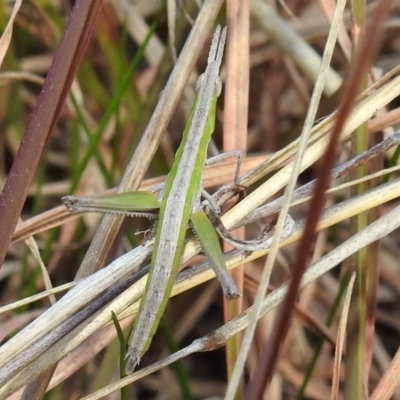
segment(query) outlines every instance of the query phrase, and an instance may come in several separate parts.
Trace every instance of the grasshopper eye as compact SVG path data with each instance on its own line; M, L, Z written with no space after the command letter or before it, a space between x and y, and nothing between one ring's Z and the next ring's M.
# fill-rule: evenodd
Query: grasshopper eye
M221 94L222 88L222 84L221 80L218 76L215 82L215 92L217 97Z

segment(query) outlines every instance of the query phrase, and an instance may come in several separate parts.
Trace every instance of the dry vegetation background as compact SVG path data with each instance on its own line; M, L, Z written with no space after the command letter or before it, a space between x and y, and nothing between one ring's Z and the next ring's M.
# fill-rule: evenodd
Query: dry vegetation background
M139 374L127 378L120 375L124 352L110 314L114 310L127 337L144 283L134 275L151 249L141 245L148 221L88 215L70 215L60 201L67 194L100 195L118 185L121 191L147 188L163 180L172 163L194 97L196 77L204 70L210 39L217 23L228 26L228 40L222 74L224 88L218 102L216 128L209 154L240 147L245 153L241 183L248 186L247 197L226 214L225 224L230 228L260 205L282 195L303 137L306 149L297 185L302 185L330 170L329 161L341 164L393 135L399 122L400 2L354 0L347 3L320 101L316 100L316 118L306 117L321 75L319 68L331 28L335 5L334 0L241 0L177 1L139 0L75 1L57 0L15 2L4 0L0 6L0 177L3 189L0 205L0 399L96 399L180 399L231 398L227 391L243 331L223 346L227 338L249 323L245 316L239 329L228 325L218 349L208 352L188 351L188 356L153 373L145 368L216 329L253 304L260 279L272 295L265 300L264 312L269 311L258 323L235 398L296 399L399 399L400 289L398 185L396 143L331 185L338 188L323 196L324 184L315 197L328 210L322 215L317 234L308 235L299 251L298 245L306 216L320 217L317 207L310 207L309 199L292 207L289 212L299 225L277 254L270 277L264 276L266 252L229 252L227 261L244 293L241 301L225 304L219 285L205 266L183 275L159 330L148 353L143 357ZM279 308L284 295L277 288L294 276L301 279L301 254L307 268L313 264L305 289L290 288L295 305ZM204 180L209 191L232 182L234 164L228 163L206 169ZM192 240L186 252L192 266L203 260ZM323 156L327 141L335 131L342 134L334 150ZM260 226L253 222L237 234L255 237ZM382 24L375 5L390 5ZM67 299L54 305L74 286ZM288 331L281 323L291 321ZM362 48L365 31L368 45ZM389 175L383 168L395 167ZM122 384L102 392L116 382ZM96 310L84 308L97 303ZM276 364L272 354L278 348Z

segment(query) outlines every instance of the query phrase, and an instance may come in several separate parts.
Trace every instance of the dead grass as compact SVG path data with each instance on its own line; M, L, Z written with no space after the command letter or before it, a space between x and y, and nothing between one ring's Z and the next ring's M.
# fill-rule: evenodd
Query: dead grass
M167 9L160 3L111 1L76 2L73 13L66 2L14 3L2 2L0 26L13 22L13 29L0 31L0 124L2 128L0 176L4 186L0 206L0 308L1 339L0 356L0 399L29 398L63 399L93 398L224 398L231 378L243 331L251 322L251 309L260 283L270 289L261 306L264 315L259 321L246 359L243 386L245 399L261 398L252 391L258 384L267 399L362 399L398 399L398 351L400 340L397 307L400 284L398 261L399 246L397 201L400 191L396 169L389 176L382 172L389 162L398 165L395 147L377 154L373 160L332 184L333 190L317 194L325 206L321 216L308 200L289 208L297 224L295 233L281 245L269 277L264 270L266 252L227 252L227 264L243 289L242 303L224 304L219 286L201 257L194 239L187 246L184 259L195 267L181 273L162 325L137 373L120 381L120 346L110 312L116 313L127 336L146 280L135 275L153 249L133 232L149 229L148 222L96 215L69 215L59 199L66 194L99 195L116 186L119 192L152 186L168 172L192 103L196 78L204 68L209 41L216 22L228 25L229 34L223 71L224 91L220 98L214 140L218 149L242 148L246 153L241 182L249 188L247 196L222 217L228 229L238 225L258 207L283 194L283 189L299 174L298 187L318 176L328 156L324 152L342 107L345 122L336 149L329 152L337 166L392 135L398 129L399 111L398 1L394 1L382 27L376 28L357 69L362 87L349 89L349 72L356 64L364 33L374 29L367 23L377 17L376 2L369 2L364 15L363 2L353 1L353 14L346 8L320 101L316 101L316 118L306 118L320 74L319 68L334 14L333 1L321 0L274 2L230 0L226 14L222 0L206 0L200 14L195 2L185 1L185 15L179 7L167 19ZM309 236L302 246L306 269L298 297L296 288L289 290L298 301L283 312L281 307L290 277L303 275L295 266L299 261L297 244L310 216L318 222L318 234ZM211 191L233 179L233 163L207 169L204 183ZM280 319L290 321L289 330L278 334L282 347L272 340ZM174 64L170 49L172 28L179 61ZM303 140L305 153L297 171L292 171ZM257 223L252 222L241 235L257 236ZM171 365L170 353L179 350L180 361ZM381 35L377 56L372 53L374 40ZM272 361L271 349L279 349L276 363ZM338 186L353 181L353 188ZM188 15L197 20L193 29ZM261 368L267 364L272 366L268 373ZM372 69L366 58L372 57Z

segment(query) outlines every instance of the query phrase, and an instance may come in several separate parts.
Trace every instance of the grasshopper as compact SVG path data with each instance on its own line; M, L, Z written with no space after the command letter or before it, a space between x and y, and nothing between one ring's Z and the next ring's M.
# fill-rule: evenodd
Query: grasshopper
M132 373L149 346L166 306L182 256L187 228L190 220L206 252L218 270L218 275L227 298L235 298L241 295L225 267L222 251L219 247L217 234L200 206L201 185L202 171L206 160L208 143L214 130L217 99L221 91L221 84L219 73L226 36L226 28L222 29L218 26L214 35L205 72L199 77L197 85L197 95L184 132L182 142L176 154L174 162L163 189L161 205L153 193L147 192L139 192L123 193L101 199L80 199L73 196L63 198L64 204L72 211L82 211L82 206L86 207L85 211L100 211L112 209L119 213L152 217L149 213L143 214L138 211L149 211L160 208L150 271L145 291L135 323L132 337L127 353L126 373ZM123 210L134 210L127 213Z
M219 74L226 37L226 28L221 29L218 25L213 38L205 71L199 78L197 84L197 95L184 132L182 141L162 191L161 203L153 193L141 191L118 194L101 198L79 198L71 195L63 198L64 203L72 212L92 211L116 213L131 216L154 216L151 211L159 208L159 213L149 276L146 285L145 293L141 300L139 311L134 324L133 335L128 347L126 369L127 374L132 373L149 346L163 314L179 268L185 244L185 238L189 222L193 227L204 251L212 263L225 295L228 299L237 298L240 294L225 265L223 253L220 247L217 232L224 239L240 248L251 250L269 247L273 237L256 241L237 241L227 230L223 229L218 217L218 204L201 189L202 171L206 162L208 144L214 131L217 99L221 91L221 82ZM238 157L235 179L238 177L241 153L236 152L220 155L224 158L234 155ZM205 196L207 205L201 207L201 195ZM211 222L204 208L210 212ZM220 161L222 157L214 158L214 162Z

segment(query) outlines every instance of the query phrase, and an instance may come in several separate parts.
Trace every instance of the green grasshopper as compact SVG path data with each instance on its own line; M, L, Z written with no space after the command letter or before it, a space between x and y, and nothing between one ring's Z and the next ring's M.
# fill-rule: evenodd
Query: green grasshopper
M99 199L80 200L72 195L63 198L64 204L72 211L82 211L86 201L89 205L84 211L103 211L111 208L111 212L133 215L152 216L135 211L150 211L160 207L150 271L146 286L145 294L142 299L134 327L133 336L128 348L126 370L128 374L132 372L148 348L166 307L181 260L184 248L186 231L190 220L206 253L210 258L227 298L237 298L240 293L226 269L223 256L215 229L200 206L201 182L203 168L206 161L208 143L214 130L217 99L221 91L221 84L219 73L226 36L226 28L222 29L218 26L214 35L205 72L199 77L196 97L188 123L183 134L182 142L176 154L174 163L168 176L163 190L161 204L152 192L139 192L123 193Z
M162 202L151 192L140 191L125 193L99 198L81 198L73 196L67 196L62 199L71 212L84 212L89 211L122 214L126 216L141 216L154 217L151 211L159 209L159 214L150 271L145 290L135 322L132 339L128 347L126 369L127 374L132 373L149 346L165 310L183 254L186 232L190 221L203 248L212 265L221 284L225 297L229 299L240 297L240 293L226 268L223 255L217 234L237 248L251 251L268 248L273 240L270 232L259 239L248 241L235 238L225 228L219 218L219 203L215 199L222 197L233 188L221 188L212 198L201 189L202 171L206 162L207 148L214 130L217 99L221 91L221 84L219 73L226 37L226 28L222 29L218 26L214 35L205 72L199 78L197 86L197 95L184 132L182 142L175 156L175 160L162 191ZM214 164L224 158L235 155L238 159L234 181L238 181L241 153L237 151L223 154L213 159ZM290 235L294 224L292 219L288 217L286 231L282 239ZM200 202L201 194L206 198L205 205Z
M151 218L156 216L150 212L159 209L159 214L150 271L145 290L135 322L132 339L128 347L126 369L127 374L132 373L149 346L165 310L183 254L186 232L190 220L203 249L210 261L221 284L225 297L229 299L240 297L240 293L226 268L223 255L217 234L236 248L251 251L268 248L273 240L270 232L258 239L247 241L236 238L224 227L219 217L219 203L215 199L221 198L233 188L222 188L212 197L201 189L202 171L206 162L207 148L214 130L217 99L221 91L221 84L219 73L226 37L226 28L222 29L218 26L214 35L209 54L206 70L198 79L196 98L184 132L182 142L176 154L175 159L162 191L161 201L151 192L141 191L125 193L99 198L81 198L73 196L67 196L62 199L71 212L85 212L89 211L122 214L126 216L145 216ZM234 182L238 181L241 153L236 151L217 156L211 161L207 160L208 164L218 162L227 157L236 156L238 160ZM294 224L292 219L288 217L286 231L282 239L290 235ZM201 194L206 198L205 205L200 202ZM233 193L238 187L234 186Z

